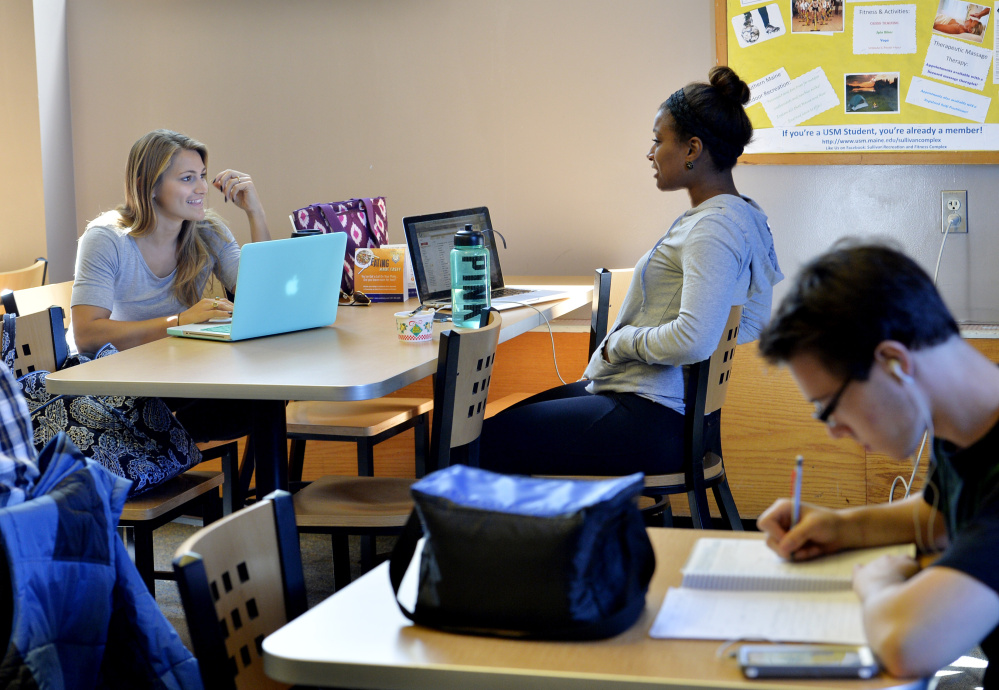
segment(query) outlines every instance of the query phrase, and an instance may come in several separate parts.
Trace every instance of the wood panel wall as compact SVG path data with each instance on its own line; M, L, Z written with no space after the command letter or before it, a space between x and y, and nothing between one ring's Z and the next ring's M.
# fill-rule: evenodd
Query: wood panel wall
M734 374L723 411L722 442L729 481L742 518L755 518L775 500L789 494L791 470L796 454L804 455L803 500L835 508L885 502L894 477L902 475L907 481L912 469L910 461L900 461L875 453L868 453L854 441L830 439L823 426L811 419L812 406L802 398L786 369L768 366L758 354L754 343L737 349ZM536 393L559 384L552 359L552 343L547 332L531 332L500 345L490 395L493 401L515 392ZM356 474L356 456L353 444L309 441L307 448L304 479L312 479L327 474ZM375 449L375 474L381 476L414 476L412 430L380 444ZM587 333L554 333L555 350L562 377L568 382L578 379L586 365ZM394 394L401 396L433 396L429 377ZM972 344L994 361L999 361L999 340L972 340ZM679 515L689 514L684 498L674 499L674 512ZM920 489L928 462L925 457L913 489ZM897 499L903 494L900 487L894 494Z

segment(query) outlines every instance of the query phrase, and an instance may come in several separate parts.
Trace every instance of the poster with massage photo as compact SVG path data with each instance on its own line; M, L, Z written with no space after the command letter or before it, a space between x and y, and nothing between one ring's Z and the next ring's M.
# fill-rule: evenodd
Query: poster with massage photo
M990 8L984 5L960 0L941 0L933 21L933 33L978 43L982 43L990 15Z

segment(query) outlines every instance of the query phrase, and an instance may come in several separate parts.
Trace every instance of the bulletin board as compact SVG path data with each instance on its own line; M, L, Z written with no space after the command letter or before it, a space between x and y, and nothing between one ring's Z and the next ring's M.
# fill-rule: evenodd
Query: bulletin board
M999 164L999 78L996 71L998 48L996 27L998 0L715 0L717 63L730 65L751 88L751 99L745 108L755 128L754 138L740 161L751 164Z

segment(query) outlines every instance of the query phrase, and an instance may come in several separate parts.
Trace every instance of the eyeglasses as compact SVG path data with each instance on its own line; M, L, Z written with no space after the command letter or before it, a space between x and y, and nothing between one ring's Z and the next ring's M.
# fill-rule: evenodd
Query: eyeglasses
M832 416L845 390L852 380L851 378L847 378L824 408L817 401L814 403L815 409L813 416L818 421L831 427L836 426L836 422Z
M344 290L340 290L338 304L342 306L369 306L371 303L371 299L363 293L359 291L355 291L351 294L347 294Z

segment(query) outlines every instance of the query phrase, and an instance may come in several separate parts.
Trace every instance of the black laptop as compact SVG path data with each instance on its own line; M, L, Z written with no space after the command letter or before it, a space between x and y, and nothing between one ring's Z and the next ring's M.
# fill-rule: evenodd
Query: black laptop
M405 234L412 261L417 291L421 303L430 306L445 306L450 304L450 254L454 244L454 234L469 224L474 229L483 232L490 257L491 289L491 305L498 309L508 309L524 305L564 298L569 293L558 289L543 289L521 288L505 285L487 207L474 208L417 216L405 217L403 221Z

